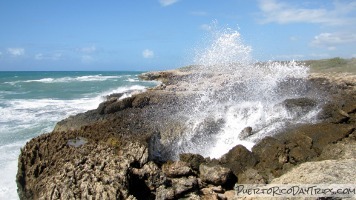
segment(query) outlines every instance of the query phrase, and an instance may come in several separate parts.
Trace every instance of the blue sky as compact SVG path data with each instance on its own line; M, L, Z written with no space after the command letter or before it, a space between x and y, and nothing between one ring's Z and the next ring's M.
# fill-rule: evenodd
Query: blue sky
M356 0L204 0L107 0L103 1L85 0L35 0L31 1L9 0L1 0L0 5L0 70L150 70L171 69L190 64L194 56L194 50L211 31L212 22L216 21L221 26L239 29L245 44L250 45L253 50L253 58L260 60L295 60L318 59L338 56L347 58L356 57Z

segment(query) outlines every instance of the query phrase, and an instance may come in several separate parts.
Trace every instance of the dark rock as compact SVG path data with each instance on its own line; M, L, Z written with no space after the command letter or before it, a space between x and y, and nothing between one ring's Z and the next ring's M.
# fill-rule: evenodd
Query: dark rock
M336 105L332 103L328 103L323 106L322 111L318 114L318 118L326 122L339 123L347 122L350 118L350 117L347 112L346 112L342 110Z
M266 179L260 174L260 172L252 168L248 168L248 169L239 174L238 179L238 183L241 184L263 184L267 183Z
M105 110L107 107L109 105L117 101L117 99L115 98L110 98L112 99L108 99L108 100L103 102L99 104L98 108L95 110L101 115L105 114Z
M266 137L263 139L257 144L252 148L252 152L255 154L259 161L259 162L256 166L258 169L269 172L276 176L280 175L280 171L283 167L283 165L288 157L285 145L280 141L274 138L270 137Z
M297 115L298 117L303 115L310 111L311 109L317 105L316 101L308 98L299 98L295 99L288 99L284 100L282 104L286 107L289 112L293 112L292 113Z
M166 176L173 178L177 177L188 176L193 174L192 170L189 166L189 164L183 161L177 161L173 162L168 162L164 164L163 163L162 170Z
M186 177L171 179L171 187L161 186L157 189L156 195L156 199L163 199L161 200L170 199L177 199L181 197L190 192L198 189L198 181L196 177L191 176L187 177Z
M220 163L224 166L231 169L234 173L237 176L247 168L255 166L258 160L257 159L252 152L251 152L245 147L241 145L238 145L233 148L227 153L223 155L220 159Z
M226 168L218 165L210 166L209 166L205 164L201 164L199 168L200 173L200 177L202 181L210 184L217 185L221 185L225 188L232 188L235 183L237 182L237 178L229 168Z
M340 141L344 138L351 134L355 129L355 125L344 124L322 123L318 123L320 124L305 125L300 127L295 131L291 134L300 134L304 133L307 137L311 138L313 143L313 149L319 154L320 154L322 150L326 145Z
M243 140L252 135L252 127L247 127L245 128L240 132L239 137L240 140Z
M284 142L286 143L286 147L289 149L289 153L288 162L295 164L302 162L304 162L310 160L318 155L316 151L313 148L313 140L308 136L303 133L298 133L300 134L294 134L287 138L288 139Z
M118 101L116 101L106 106L105 110L104 108L104 113L107 114L109 114L117 112L123 110L127 108L132 107L132 103L135 97L129 97Z
M188 163L193 170L198 171L199 169L200 164L204 163L205 161L204 157L198 154L186 153L182 153L184 154L180 154L179 157L180 160L185 162Z
M134 107L138 108L142 108L148 105L149 105L150 98L146 96L141 95L137 95L135 99L133 100L132 105Z

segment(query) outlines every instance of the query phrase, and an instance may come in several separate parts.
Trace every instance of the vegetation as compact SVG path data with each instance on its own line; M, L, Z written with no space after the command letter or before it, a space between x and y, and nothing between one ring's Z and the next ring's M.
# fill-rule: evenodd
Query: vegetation
M344 73L342 72L356 74L356 58L346 59L345 59L338 57L334 57L336 58L317 60L311 60L303 61L306 65L310 67L311 72L322 72L320 73L329 72L333 72Z

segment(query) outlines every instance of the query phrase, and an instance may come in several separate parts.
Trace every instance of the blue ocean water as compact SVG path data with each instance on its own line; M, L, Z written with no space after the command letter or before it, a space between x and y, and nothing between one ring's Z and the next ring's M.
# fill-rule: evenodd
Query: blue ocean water
M24 146L27 141L41 134L51 131L57 122L69 116L95 108L104 100L106 95L133 90L145 90L145 88L157 85L157 82L143 81L138 79L138 75L142 72L0 72L0 199L18 199L15 179L17 170L17 160L20 152L20 148Z

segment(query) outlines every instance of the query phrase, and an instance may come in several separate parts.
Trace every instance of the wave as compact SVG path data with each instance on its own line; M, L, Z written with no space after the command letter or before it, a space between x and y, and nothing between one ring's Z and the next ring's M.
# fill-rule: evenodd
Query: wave
M118 79L122 77L123 76L104 76L100 74L98 75L90 75L86 76L70 77L52 78L46 78L31 80L16 81L8 82L4 82L4 83L12 85L14 85L18 83L42 83L60 83L79 82L98 82L105 81L111 79Z

